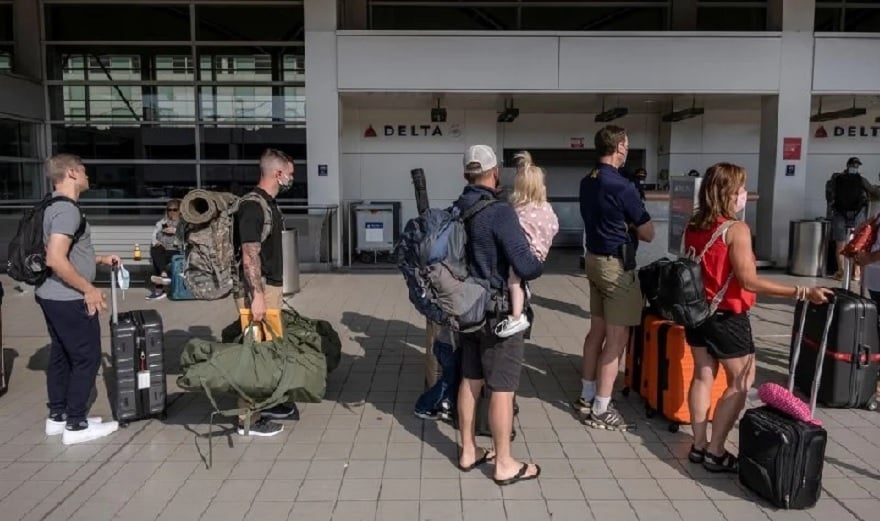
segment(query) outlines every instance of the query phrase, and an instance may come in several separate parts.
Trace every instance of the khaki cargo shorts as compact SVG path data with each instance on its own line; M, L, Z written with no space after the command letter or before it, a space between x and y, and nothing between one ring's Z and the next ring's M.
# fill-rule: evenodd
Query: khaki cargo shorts
M621 259L610 256L596 255L588 252L585 261L586 274L589 280L590 290L590 308L591 316L604 319L609 325L626 326L637 326L641 320L643 299L635 270L624 272Z

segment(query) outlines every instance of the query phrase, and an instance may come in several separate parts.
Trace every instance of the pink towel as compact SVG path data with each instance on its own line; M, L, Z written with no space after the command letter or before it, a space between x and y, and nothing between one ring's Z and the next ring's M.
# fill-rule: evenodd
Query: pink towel
M818 426L822 425L821 421L812 417L809 406L797 397L786 388L774 383L765 383L759 386L758 393L759 397L765 404L782 412L798 420Z

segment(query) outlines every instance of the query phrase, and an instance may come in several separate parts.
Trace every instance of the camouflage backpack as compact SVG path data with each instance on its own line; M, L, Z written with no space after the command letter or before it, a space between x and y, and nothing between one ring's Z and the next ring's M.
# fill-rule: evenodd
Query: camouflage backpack
M273 221L272 211L265 199L253 191L239 198L231 193L193 190L184 197L181 207L181 213L185 266L183 274L185 284L196 300L214 300L224 298L239 285L240 261L234 243L234 230L235 216L242 201L255 201L262 207L264 214L263 228L261 234L261 242L265 240L271 233Z

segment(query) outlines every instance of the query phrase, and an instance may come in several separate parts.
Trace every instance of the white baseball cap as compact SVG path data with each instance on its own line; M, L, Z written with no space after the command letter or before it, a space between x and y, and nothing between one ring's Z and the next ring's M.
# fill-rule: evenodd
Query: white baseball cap
M465 169L465 173L474 174L479 174L487 171L497 166L497 158L492 148L487 145L472 145L466 149L463 158L463 164ZM479 166L469 166L477 163Z

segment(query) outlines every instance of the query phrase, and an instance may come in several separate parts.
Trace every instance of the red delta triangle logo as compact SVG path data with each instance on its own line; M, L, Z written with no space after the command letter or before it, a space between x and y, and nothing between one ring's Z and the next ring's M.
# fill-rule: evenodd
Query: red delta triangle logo
M824 126L819 126L815 132L814 137L817 138L827 138L828 134Z
M377 137L377 134L372 125L370 124L363 134L364 138L373 138Z

